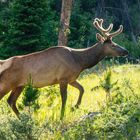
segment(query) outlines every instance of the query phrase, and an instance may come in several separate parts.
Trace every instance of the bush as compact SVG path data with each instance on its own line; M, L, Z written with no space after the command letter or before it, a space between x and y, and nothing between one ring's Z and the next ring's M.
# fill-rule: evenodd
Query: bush
M34 109L35 110L39 109L38 99L40 94L39 90L38 89L33 87L33 84L31 79L28 84L25 88L24 94L23 95L22 102L23 106L24 106L28 107L26 106L31 107L31 105Z
M111 99L112 100L106 100L107 103L101 105L100 113L97 114L99 115L93 115L91 116L90 114L86 116L86 119L74 124L69 130L64 133L64 138L67 139L74 139L79 140L83 139L88 140L98 140L102 139L113 140L121 140L126 139L131 140L135 140L140 138L140 98L139 93L132 88L131 83L128 79L124 79L123 83L122 84L120 89L118 84L118 87ZM110 71L109 72L105 77L106 82L110 81L111 80L106 80L111 78ZM102 86L102 81L100 87L104 88ZM106 85L105 82L104 85ZM106 92L106 87L105 90ZM97 113L92 113L95 114Z

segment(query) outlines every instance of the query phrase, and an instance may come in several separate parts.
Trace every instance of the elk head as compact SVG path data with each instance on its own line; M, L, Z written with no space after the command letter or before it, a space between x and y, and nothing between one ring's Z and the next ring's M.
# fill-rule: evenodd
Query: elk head
M97 29L98 30L102 33L101 34L97 33L96 36L97 40L101 42L103 45L105 54L107 55L105 56L124 56L128 55L128 51L114 42L112 40L113 37L118 35L123 31L123 27L124 26L120 25L120 28L116 31L112 33L109 32L113 29L113 24L110 24L108 28L107 29L103 28L102 23L103 25L103 19L100 19L96 18L93 23L94 25Z

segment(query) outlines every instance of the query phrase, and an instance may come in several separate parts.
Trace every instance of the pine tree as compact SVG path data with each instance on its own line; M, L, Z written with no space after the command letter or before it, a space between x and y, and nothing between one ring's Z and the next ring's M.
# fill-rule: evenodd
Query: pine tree
M41 37L43 26L44 21L46 16L46 0L15 0L11 6L11 12L12 15L9 21L9 29L7 37L5 41L5 47L9 50L11 54L9 55L12 55L12 51L14 51L14 55L16 54L20 54L32 52L38 49L41 44Z

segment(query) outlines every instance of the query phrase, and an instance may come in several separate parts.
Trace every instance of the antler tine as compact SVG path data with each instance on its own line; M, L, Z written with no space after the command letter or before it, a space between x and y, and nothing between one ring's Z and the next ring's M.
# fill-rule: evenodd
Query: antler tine
M95 18L94 22L93 23L96 28L106 37L107 37L109 33L112 29L113 28L113 24L110 24L108 28L106 29L105 29L102 27L103 19L101 19Z
M113 24L110 24L108 28L106 29L105 30L102 26L103 20L101 19L99 23L96 19L93 23L94 25L104 36L108 36L106 35L112 30L113 26Z
M112 22L106 30L109 32L107 32L108 34L111 30L112 32L113 26Z
M120 25L120 28L116 31L112 33L111 32L108 36L111 38L120 34L123 30L123 25Z
M97 21L102 28L103 19L94 18L96 19L93 21Z

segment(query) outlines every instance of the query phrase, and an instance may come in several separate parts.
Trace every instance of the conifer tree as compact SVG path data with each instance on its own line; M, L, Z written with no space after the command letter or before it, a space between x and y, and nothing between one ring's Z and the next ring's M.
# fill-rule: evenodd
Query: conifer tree
M5 47L7 47L7 49L10 49L10 52L14 51L14 54L20 54L32 52L38 49L40 44L41 44L40 40L41 40L42 29L46 14L46 0L14 0L13 4L11 6L11 13L12 15L9 21L9 29L7 37L5 41Z

